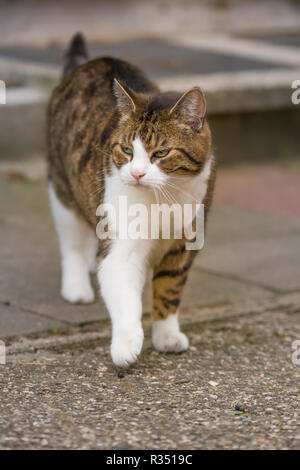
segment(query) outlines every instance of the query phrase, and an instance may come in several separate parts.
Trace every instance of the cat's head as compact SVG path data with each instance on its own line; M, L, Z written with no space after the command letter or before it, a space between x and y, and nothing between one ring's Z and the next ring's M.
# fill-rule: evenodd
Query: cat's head
M211 138L208 125L205 119L206 105L202 90L197 87L193 88L181 95L173 92L153 94L149 95L137 93L115 80L114 89L120 116L119 124L114 135L112 149L114 165L119 169L121 181L131 185L138 185L149 187L163 186L166 181L174 176L193 177L201 172L211 150Z

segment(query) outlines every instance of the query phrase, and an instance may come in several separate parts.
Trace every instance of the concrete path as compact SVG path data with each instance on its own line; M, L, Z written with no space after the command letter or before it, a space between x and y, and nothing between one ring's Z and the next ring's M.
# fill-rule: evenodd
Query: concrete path
M0 449L115 449L230 449L300 449L299 414L299 390L300 366L292 363L293 341L300 336L299 310L300 300L298 296L297 307L286 309L267 310L261 314L241 314L227 319L213 319L214 309L210 309L211 320L203 320L201 310L193 311L193 318L184 324L184 329L191 341L191 350L181 355L166 355L155 352L151 346L149 321L145 320L146 338L143 353L138 363L120 378L111 363L109 356L109 326L101 322L92 331L80 329L35 340L19 341L8 346L7 364L0 366ZM102 332L95 336L95 329Z

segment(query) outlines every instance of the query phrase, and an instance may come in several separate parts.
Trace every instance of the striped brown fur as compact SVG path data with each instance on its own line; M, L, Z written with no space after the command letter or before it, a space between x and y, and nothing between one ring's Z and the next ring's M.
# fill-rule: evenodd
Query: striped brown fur
M199 175L212 152L210 128L205 118L205 102L201 91L197 87L183 94L171 92L163 93L136 67L122 60L107 57L89 61L77 67L73 59L72 67L66 67L66 75L53 92L48 108L48 154L49 178L59 199L63 205L72 210L94 230L99 220L96 216L96 209L103 200L105 189L105 177L111 173L113 165L120 169L132 157L124 152L124 147L130 147L137 136L141 138L150 160L167 174L188 176ZM185 240L175 240L172 246L162 258L153 275L153 318L158 321L177 311L185 283L196 253L185 249ZM206 218L211 203L215 177L215 163L212 159L212 168L209 176L207 193L204 201ZM109 245L99 243L99 253L109 250ZM161 149L168 149L167 156L159 157L155 154ZM85 50L81 46L82 56Z

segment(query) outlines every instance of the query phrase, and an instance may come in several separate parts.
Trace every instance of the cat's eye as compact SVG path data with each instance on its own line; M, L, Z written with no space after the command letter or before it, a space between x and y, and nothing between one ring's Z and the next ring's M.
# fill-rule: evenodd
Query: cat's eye
M123 146L121 147L123 152L128 155L131 155L132 157L133 153L133 152L131 148L126 146Z
M153 153L153 156L157 158L161 158L167 156L169 152L169 150L167 149L163 149Z

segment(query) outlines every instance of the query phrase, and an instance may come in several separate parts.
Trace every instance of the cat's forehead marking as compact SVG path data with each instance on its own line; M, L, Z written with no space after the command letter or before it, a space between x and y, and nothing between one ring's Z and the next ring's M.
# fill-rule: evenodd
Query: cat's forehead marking
M143 159L148 158L148 154L140 137L141 136L137 136L133 141L132 146L133 144L133 150L134 158L139 159Z

